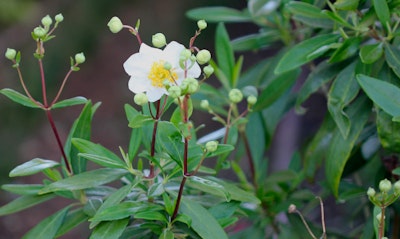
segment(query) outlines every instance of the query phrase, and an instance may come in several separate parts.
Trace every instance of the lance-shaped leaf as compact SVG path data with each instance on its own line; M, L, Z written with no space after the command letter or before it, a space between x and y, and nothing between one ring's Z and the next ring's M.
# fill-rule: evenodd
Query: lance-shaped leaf
M101 185L111 182L118 179L122 177L128 173L128 171L123 169L114 169L105 168L101 169L98 169L81 173L68 178L63 179L50 184L41 190L40 193L42 194L55 191L78 190L95 187Z
M41 106L31 100L31 99L24 95L12 89L6 88L1 90L0 89L0 93L4 95L10 99L11 100L22 105L33 108L41 108Z
M200 8L189 10L186 14L189 18L199 20L203 19L209 22L247 22L252 20L248 13L239 11L239 10L231 8L223 7L203 7L205 8Z
M26 176L35 174L39 172L41 172L46 169L55 167L59 165L59 163L51 160L42 159L38 158L35 158L18 166L12 170L10 171L9 176L11 177L22 176Z
M383 47L382 43L377 43L375 44L365 45L361 47L359 54L361 61L365 64L371 64L375 62L382 57L383 53Z
M297 68L315 59L320 56L331 48L327 47L327 46L335 42L341 37L337 34L326 34L324 35L320 35L303 41L292 48L288 50L288 52L282 57L275 70L275 73L278 74L292 70ZM318 52L318 54L315 53Z
M21 211L25 209L36 205L49 200L55 197L55 195L53 194L47 194L43 195L25 195L20 197L1 207L0 208L0 216L6 215Z
M69 210L66 216L65 216L63 224L61 226L57 232L55 239L61 236L70 231L79 225L87 221L88 220L88 216L84 213L83 208L78 208L78 209L70 211Z
M224 25L224 24L221 23L217 25L215 40L216 48L215 46L216 51L216 55L217 61L219 68L224 74L227 78L231 88L232 86L233 88L233 73L235 65L234 59L234 55L230 41L228 33Z
M351 127L351 123L349 118L344 111L344 108L355 98L358 93L360 87L357 83L355 76L355 70L357 62L354 62L351 64L342 71L341 71L332 85L328 95L328 109L340 130L344 138L347 138Z
M71 206L69 206L65 208L48 217L42 221L38 224L26 234L21 238L23 239L53 239L57 233L59 229L63 223L66 216Z
M89 239L101 239L118 238L121 236L125 229L128 224L129 220L130 219L126 218L124 219L116 220L104 222L100 223L93 231Z
M375 103L387 113L394 117L400 116L400 89L393 84L364 75L359 74L357 77L358 81L362 88L371 100Z
M230 201L231 197L229 193L222 185L216 182L209 180L208 179L195 176L193 176L188 178L187 185L190 187L195 188L204 192L225 198L226 201Z
M400 76L400 49L388 43L384 45L385 49L385 55L386 61L390 67L399 78Z
M351 154L353 148L358 138L366 123L371 112L370 110L370 106L366 97L360 97L347 108L346 112L351 122L352 127L351 127L347 138L343 138L342 134L340 130L336 130L333 135L327 154L325 169L326 177L329 185L332 191L334 196L338 197L339 191L339 185L342 174L345 166Z
M373 6L375 10L377 16L381 23L384 28L388 27L387 26L386 24L390 21L390 13L388 5L387 0L372 0Z
M293 14L293 18L298 21L302 22L305 24L313 27L330 28L332 27L333 23L326 15L321 13L321 9L311 4L303 2L295 1L291 1L286 4L285 9L286 9L291 13Z
M54 104L51 108L52 109L62 108L66 107L71 106L82 104L86 104L88 100L84 97L79 96L77 97L76 97L60 101Z

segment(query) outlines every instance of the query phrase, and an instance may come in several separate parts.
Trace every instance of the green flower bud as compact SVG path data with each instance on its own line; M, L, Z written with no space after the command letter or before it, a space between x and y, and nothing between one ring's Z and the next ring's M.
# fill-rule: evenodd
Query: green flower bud
M152 36L152 43L154 47L160 48L166 45L166 39L165 35L161 33L158 33Z
M400 180L398 181L394 184L394 188L395 194L400 195Z
M17 53L15 49L7 48L6 52L5 53L5 57L10 60L15 60L16 54Z
M173 98L174 99L175 99L181 96L181 88L178 86L174 85L170 87L169 86L168 92L169 96Z
M211 153L216 151L218 147L218 143L219 145L218 141L210 141L206 143L205 147L207 151Z
M34 27L33 33L35 37L40 38L44 38L42 37L46 36L47 32L47 30L42 27L36 27L35 29Z
M192 94L196 92L198 90L199 84L197 80L193 78L189 77L190 78L187 78L182 81L181 88L182 90L187 92L188 94Z
M117 33L123 29L123 25L121 21L118 17L115 16L111 18L107 25L112 33Z
M233 103L238 103L243 99L243 95L241 91L238 89L232 89L229 93L229 100Z
M210 61L211 57L211 53L207 50L203 49L204 50L201 50L197 53L196 58L197 62L202 65L208 63Z
M198 22L197 20L197 25L200 30L204 30L207 26L207 22L204 20L199 20Z
M84 53L79 53L75 55L75 59L76 63L81 64L85 62L85 58Z
M251 95L247 97L247 101L249 105L254 105L257 101L257 97L253 96L255 95Z
M204 67L203 70L206 76L207 77L208 77L214 73L214 68L210 65L208 65Z
M385 180L381 180L379 184L379 187L380 191L387 193L391 190L392 187L392 183L387 179L383 179Z
M209 107L209 101L207 100L201 100L200 105L200 107L204 109L208 109Z
M367 195L370 197L371 197L375 196L376 192L373 188L369 187L367 191Z
M60 23L61 22L65 19L64 18L62 14L60 13L61 14L57 14L55 17L55 21Z
M52 23L53 22L51 17L48 15L44 17L43 17L41 21L41 23L44 25L42 26L49 27Z
M296 205L292 204L291 203L288 209L288 213L292 213L296 212L297 208Z
M169 62L165 62L163 66L165 70L169 70L167 71L171 70L172 66Z
M148 98L146 94L144 93L139 93L134 96L134 101L136 104L141 106L148 103Z
M180 54L180 60L183 60L184 61L190 58L192 54L190 50L188 49L184 49Z

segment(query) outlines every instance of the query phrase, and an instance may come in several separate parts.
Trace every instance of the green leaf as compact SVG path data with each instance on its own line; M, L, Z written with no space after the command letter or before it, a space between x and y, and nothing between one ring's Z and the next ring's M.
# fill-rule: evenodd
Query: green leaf
M132 128L138 128L142 127L145 123L150 123L154 121L152 117L148 115L144 115L140 113L130 119L128 126Z
M319 56L319 54L315 54L311 57L308 56L321 48L337 41L341 36L337 34L326 34L324 35L319 35L315 37L305 40L291 48L286 53L281 59L278 64L275 70L275 74L279 74L285 72L295 69L311 61Z
M102 166L110 168L127 168L127 165L125 165L124 161L119 158L119 157L109 150L98 144L93 143L90 141L82 139L73 138L72 143L81 153L77 154L80 156L87 159L92 161Z
M395 122L393 121L391 116L385 112L379 109L377 109L377 117L376 121L378 134L380 142L383 148L384 148L392 152L400 153L400 122Z
M168 223L168 221L166 217L163 213L155 211L142 211L137 213L133 216L137 219L141 219L153 221L158 221L166 223Z
M49 200L55 197L55 195L53 194L47 194L43 195L25 195L20 197L1 207L0 208L0 216L6 215L21 211L25 209L36 205Z
M26 96L12 89L7 88L3 88L5 89L0 90L0 93L4 95L13 101L24 106L30 107L33 108L41 108L41 106L36 103Z
M333 22L324 14L321 13L321 9L315 6L308 3L295 1L291 1L285 5L285 9L286 9L291 13L293 14L293 18L296 20L313 27L330 28L333 26Z
M50 192L68 190L79 190L94 187L108 183L116 180L122 177L128 173L128 170L118 169L114 169L104 168L102 169L98 169L81 173L68 178L63 179L59 181L52 183L41 190L40 193L42 194Z
M328 109L330 113L335 121L342 134L343 138L346 139L350 131L351 123L349 118L344 111L344 109L357 95L360 87L357 83L355 76L355 73L357 62L354 62L348 66L340 72L336 79L333 83L330 89L328 96Z
M226 76L230 84L230 87L233 87L233 80L234 60L234 56L228 33L224 25L225 24L219 23L216 30L215 46L216 56L218 64L218 65L221 70Z
M17 194L22 195L33 195L38 194L38 193L44 186L45 185L37 184L5 184L0 187L4 190Z
M387 0L372 0L373 5L376 13L383 27L386 28L387 26L386 24L390 22L390 13L388 5Z
M309 74L305 82L299 91L296 101L296 110L300 112L302 111L301 104L305 101L314 93L320 88L334 78L343 67L342 65L338 64L330 64L326 62L328 61L323 61Z
M174 233L168 229L165 229L160 236L159 239L174 239Z
M256 50L267 47L272 43L277 41L280 40L280 35L278 31L274 29L267 29L259 33L246 35L235 39L231 41L231 44L234 51L247 51Z
M332 12L327 10L323 10L322 13L324 14L332 20L343 27L347 27L348 28L353 29L353 26L350 24L344 19L336 12Z
M223 239L228 239L227 235L218 222L206 209L199 204L194 201L184 198L182 198L182 203L180 209L181 213L190 217L192 221L191 226L193 230L197 232L202 239L216 239L214 238Z
M234 151L234 147L232 145L224 144L218 144L217 150L216 151L207 153L206 157L212 157L227 153L232 151L233 149Z
M22 237L22 239L53 239L57 233L57 232L63 223L66 216L71 206L69 206L65 208L46 218L29 231L29 232Z
M203 19L209 22L214 22L218 23L223 22L247 22L251 21L251 18L247 13L236 10L236 9L224 7L206 7L202 8L199 8L190 10L186 13L187 17L191 18L192 19L199 20Z
M10 171L9 175L10 177L25 176L36 174L36 173L41 172L46 169L51 168L58 166L59 166L59 163L51 160L42 159L38 158L35 158L18 166L12 170Z
M216 182L209 180L205 178L194 176L192 176L188 178L187 183L188 186L199 190L207 193L221 197L223 197L226 201L230 201L231 199L229 192L227 192L223 186Z
M124 219L116 220L112 221L102 222L94 229L89 239L107 239L114 238L116 239L120 237L128 224L129 220L130 219L126 218Z
M375 103L387 113L394 117L400 115L400 99L399 97L400 93L400 89L394 85L365 75L357 75L358 81L362 88L371 100Z
M60 101L54 104L51 108L52 109L62 108L66 107L71 106L82 104L85 104L89 101L84 97L79 96L77 97L76 97Z
M365 45L361 47L359 54L361 61L365 64L371 64L375 62L381 58L383 54L383 47L382 43L377 43L375 44Z
M291 71L285 71L284 73L274 76L266 87L261 93L258 98L257 102L254 107L254 110L258 111L266 108L270 106L282 96L286 92L291 89L298 77L301 71L300 69L296 69Z
M209 176L205 178L211 181L213 181L223 186L224 188L230 195L231 200L235 200L236 201L252 203L256 204L260 204L262 202L252 193L244 190L240 188L234 184L217 178Z
M370 106L367 101L366 97L360 97L350 106L347 108L346 112L351 122L352 127L351 127L347 138L345 140L342 135L342 134L338 129L334 133L327 154L326 164L325 171L328 183L335 197L339 197L338 196L339 183L345 166L351 154L353 148L363 128L367 121L370 114Z
M88 216L84 213L82 208L77 209L72 211L68 211L67 215L65 217L64 221L58 231L55 238L57 238L61 236L70 231L79 225L87 221L88 220Z
M73 126L72 126L65 144L64 148L68 159L72 167L73 174L78 174L86 170L86 166L87 160L77 155L79 154L78 149L72 145L72 138L77 138L89 140L91 136L91 126L93 115L100 104L91 105L93 103L89 100L84 107L78 118L74 122Z
M334 4L335 8L339 10L345 10L349 11L356 10L358 6L359 2L359 0L336 0L336 2Z
M392 171L392 174L397 175L399 175L400 177L400 167L397 168Z
M350 58L357 52L358 52L360 43L361 43L362 39L361 37L353 37L351 38L345 39L339 48L335 50L329 60L330 63L334 63L346 60Z
M400 76L400 51L397 47L390 44L385 44L385 57L386 61L390 67L399 78Z

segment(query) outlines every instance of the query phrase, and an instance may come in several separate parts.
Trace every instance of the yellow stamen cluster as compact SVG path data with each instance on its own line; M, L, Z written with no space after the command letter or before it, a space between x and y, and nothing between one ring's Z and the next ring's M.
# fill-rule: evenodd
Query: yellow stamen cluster
M160 62L154 62L148 75L148 79L152 80L151 81L152 86L160 88L164 87L163 81L167 80L172 83L174 83L177 78L177 73L172 70L166 70L164 66L166 62L162 61L158 61Z

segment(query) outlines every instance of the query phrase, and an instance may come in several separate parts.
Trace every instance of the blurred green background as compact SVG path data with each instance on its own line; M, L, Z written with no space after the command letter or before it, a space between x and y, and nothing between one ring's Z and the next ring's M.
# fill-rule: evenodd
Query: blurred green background
M42 17L48 14L53 17L60 12L64 15L64 21L55 32L56 38L46 44L46 54L44 61L47 84L50 99L54 96L69 68L69 57L84 51L87 60L81 67L81 71L72 74L61 97L63 99L79 95L91 99L95 102L101 101L102 105L95 115L93 129L93 140L115 151L121 146L126 147L130 130L127 126L123 106L127 102L132 103L133 95L127 88L128 77L123 70L122 64L129 56L138 50L137 39L126 31L115 35L108 30L107 23L112 16L119 16L124 23L135 25L137 18L141 20L140 34L144 42L150 43L152 34L163 32L169 41L175 40L186 44L197 28L196 23L185 17L185 12L190 9L202 6L222 5L241 9L246 6L247 1L222 0L218 1L174 0L148 0L144 1L114 0L85 0L81 1L61 0L45 0L41 1L25 0L0 0L0 52L5 52L6 48L13 48L22 52L21 68L25 81L33 96L41 100L40 78L37 63L33 56L35 44L30 35L33 28L39 25ZM8 172L22 162L38 157L47 159L58 160L60 155L53 135L43 112L23 107L12 102L0 95L0 183L41 183L40 178L8 178ZM56 211L64 202L52 200L46 205L38 206L23 212L0 218L0 239L10 239L19 238L30 228L45 217ZM0 56L0 88L11 88L22 92L17 73L11 66L11 62ZM79 113L81 106L54 111L54 117L62 138L65 139L72 122ZM214 43L214 31L215 25L211 25L198 39L196 44L212 50ZM87 238L87 229L83 227L73 233L68 234L61 238ZM8 202L15 196L0 190L0 206ZM230 30L232 34L249 31L248 27L236 27Z

